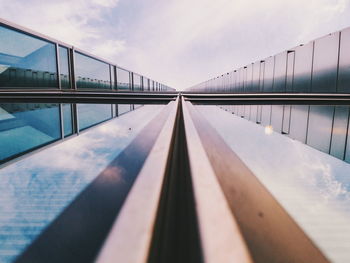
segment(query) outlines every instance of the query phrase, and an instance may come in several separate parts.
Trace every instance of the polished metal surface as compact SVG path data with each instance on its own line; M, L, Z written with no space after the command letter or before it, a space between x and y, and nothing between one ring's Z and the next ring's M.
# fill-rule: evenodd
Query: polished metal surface
M275 57L270 57L265 59L264 68L264 77L263 92L271 92L273 91L274 75L275 61Z
M253 73L252 88L252 92L257 92L259 91L260 71L260 62L258 61L253 64Z
M273 88L273 92L285 92L286 90L286 84L287 64L287 51L275 55L274 79Z
M307 137L307 144L317 149L326 153L329 153L330 149L331 138L333 122L334 112L334 106L319 106L311 105L309 109L309 115Z
M284 109L283 105L272 105L271 114L271 125L273 130L279 133L283 132L282 131L282 127L283 123L282 121L283 119Z
M202 93L208 92L215 93L223 92L232 94L237 93L269 93L273 92L284 93L350 93L350 61L350 53L349 49L350 37L350 29L346 28L338 32L335 32L305 44L294 47L275 55L237 69L229 73L237 72L237 81L228 80L232 82L224 85L230 88L222 88L221 80L227 73L223 74L213 79L209 80L188 88L188 91ZM244 88L241 87L242 79L244 79ZM252 74L252 89L250 86L251 76Z
M336 92L337 77L338 71L339 48L340 32L337 32L321 38L314 41L313 71L312 74L312 86L311 91L320 93L321 92Z
M201 105L196 108L210 124L225 142L221 147L229 146L249 168L259 180L279 202L311 240L324 254L330 262L348 262L350 257L349 248L349 242L350 234L348 224L350 219L349 206L349 180L350 164L344 162L329 155L275 132L266 132L265 128L241 118L232 115L214 106L210 107ZM237 210L236 217L244 213L248 213L256 207L247 203L251 201L252 196L245 198L244 193L254 186L252 182L247 183L247 187L243 187L242 182L250 176L236 176L238 167L231 164L224 167L220 159L226 159L229 153L221 155L212 152L213 163L224 170L219 176L226 179L222 185L224 191L232 202L232 206ZM249 216L245 215L238 222L245 224L256 218L262 219L255 224L261 224L259 232L265 228L262 224L276 216L277 210L271 209L262 210L262 206L268 202L259 190L254 201L259 203L257 212ZM286 237L272 246L275 254L284 240L295 241L287 244L288 248L295 249L300 243ZM275 224L271 224L275 230L267 231L266 235L273 233L282 238L284 230L289 234L294 234L292 228L278 231ZM315 261L315 255L309 251L307 256L314 255L307 260L293 258L291 261L298 262L322 262L321 258ZM278 261L276 255L271 259L263 262L287 262L289 258L285 252ZM220 143L216 142L210 146L217 149ZM233 169L224 177L225 169ZM264 236L264 242L270 242L270 239ZM277 216L277 221L282 222L282 217ZM295 253L294 256L301 256L303 253ZM239 201L245 203L239 208ZM231 192L227 189L231 184ZM260 233L254 233L256 238ZM213 151L208 147L208 152ZM256 261L263 260L259 257ZM318 127L322 132L322 126Z
M340 92L349 93L350 91L350 52L349 48L350 44L350 28L341 31L340 40L340 44L339 63L338 82L337 91Z
M311 90L312 69L313 59L313 52L314 44L315 43L311 42L309 43L295 48L294 71L293 88L293 92L310 92Z
M287 51L287 64L286 81L286 92L288 93L293 92L293 87L294 71L295 53L295 51Z
M290 127L289 136L293 139L295 139L303 143L306 143L307 133L308 122L309 110L309 106L305 105L293 105L291 111L290 123Z
M260 181L262 177L256 177L247 166L250 162L242 156L243 152L250 156L254 155L254 161L259 165L261 160L265 161L260 165L268 165L265 159L273 158L276 154L279 161L282 156L279 152L272 151L270 144L262 150L255 146L267 145L261 141L269 135L265 133L265 129L260 126L234 116L214 106L192 106L190 112L198 133L223 191L226 197L231 210L237 220L254 262L283 262L287 260L298 262L328 262L323 253L304 233L295 222L266 190L266 185L264 181ZM256 127L260 132L258 138L251 128L241 129L241 122ZM240 140L244 132L244 143ZM255 142L249 143L253 135ZM243 149L234 147L239 144ZM282 136L286 141L290 140ZM285 165L283 168L290 169ZM279 144L277 150L281 149ZM258 173L254 169L254 174ZM278 173L274 178L278 178Z
M340 159L344 159L344 156L346 147L347 133L349 118L349 106L335 106L334 113L334 119L332 136L330 154Z

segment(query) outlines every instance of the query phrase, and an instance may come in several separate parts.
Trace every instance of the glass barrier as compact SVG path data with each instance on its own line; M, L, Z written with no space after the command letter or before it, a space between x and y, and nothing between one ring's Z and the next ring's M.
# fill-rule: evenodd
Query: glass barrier
M127 71L119 68L116 68L117 72L117 89L120 90L130 90L130 78L129 74L131 74Z
M36 148L47 144L61 138L60 115L59 104L38 103L0 103L0 164L10 158Z
M92 58L82 54L78 52L75 52L75 70L76 84L78 89L111 89L110 76L110 70L108 64Z
M32 151L61 139L72 135L79 130L81 131L116 117L134 110L133 104L97 104L47 103L0 103L0 165ZM77 116L77 121L75 122L75 116Z
M57 77L56 54L55 44L18 32L0 25L0 87L5 88L7 87L11 88L15 87L22 88L58 88Z
M130 117L117 118L111 121L95 127L93 129L29 156L0 169L0 262L5 263L15 262L18 257L54 223L70 205L76 201L80 195L114 159L118 157L150 121L154 118L164 109L164 105L149 105L140 110L134 111ZM43 104L35 110L30 110L35 104L13 104L5 105L1 104L0 120L10 119L21 109L25 113L31 113L33 117L41 118L42 111L55 108L57 115L58 105ZM35 128L27 129L8 138L12 145L26 144L31 141L44 141L48 136L38 130L34 133ZM57 245L62 243L66 244L68 240L61 240L58 234L53 242ZM90 108L96 111L96 105L80 105L85 109ZM127 181L123 178L119 182L121 186L125 187ZM4 145L2 139L4 135L2 130L0 136L0 145ZM44 114L48 119L52 120L52 114ZM114 204L120 199L116 198L112 200ZM64 104L63 109L68 108L69 104ZM13 114L4 112L3 107ZM79 225L81 220L73 220ZM0 147L0 154L3 154L3 148ZM38 253L44 254L48 251L42 251ZM101 206L106 204L103 199ZM4 127L0 121L0 128ZM110 109L110 104L105 107ZM129 191L124 191L126 196ZM78 233L74 238L79 238ZM60 127L56 127L58 132ZM47 122L42 124L44 127Z
M112 89L116 89L116 85L115 76L116 72L115 74L115 66L110 65L111 81L111 83Z
M132 110L133 109L133 105L131 104L118 104L117 106L118 116L119 116L128 112Z
M253 92L268 93L272 92L281 93L349 93L350 82L349 73L349 56L348 48L350 41L350 27L341 31L333 33L317 39L306 44L300 45L260 61L253 63L253 74L249 65L227 73L235 75L232 79L226 80L227 74L222 75L194 86L189 89L190 91L207 92L225 92L232 93ZM250 88L252 78L252 89Z
M111 104L77 104L78 121L79 125L79 129L80 131L90 127L107 120L112 118L112 109Z
M72 108L72 104L62 104L63 124L64 137L66 137L73 134L73 125L72 112L73 114Z
M60 76L61 88L64 89L70 89L71 87L70 82L69 63L69 52L67 48L59 46L59 58L60 72Z
M233 113L233 114L263 126L268 130L283 134L291 138L308 145L318 150L350 163L350 143L348 139L348 123L350 106L334 105L236 105L234 106L223 106L222 108Z
M142 77L139 75L135 73L133 73L133 90L137 91L141 91L142 89L142 80L141 82Z

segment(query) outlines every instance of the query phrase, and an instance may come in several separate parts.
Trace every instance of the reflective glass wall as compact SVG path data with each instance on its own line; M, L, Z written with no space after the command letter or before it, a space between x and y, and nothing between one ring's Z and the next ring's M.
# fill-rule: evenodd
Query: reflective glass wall
M87 89L85 88L92 89L111 89L110 76L110 68L108 64L89 57L75 51L75 72L76 84L78 89L82 88Z
M133 73L133 89L136 91L141 91L142 89L142 77L139 75L135 73Z
M124 69L118 68L114 65L104 60L77 50L65 44L41 35L26 30L1 19L0 21L0 89L11 89L15 88L22 89L58 89L67 90L71 89L90 90L130 90L143 91L143 76ZM169 91L175 90L167 86L163 85L163 89ZM134 74L134 80L133 82L131 76L130 75Z
M189 88L189 91L202 92L239 93L285 93L350 93L350 50L349 46L350 42L350 28L339 31L317 39L306 44L295 47L268 58L264 59L227 73Z
M348 130L350 106L346 105L236 105L234 106L223 106L222 108L240 117L264 126L267 133L271 132L275 132L283 134L291 138L306 144L318 150L350 163L350 141L348 140L349 128Z
M5 27L0 25L0 88L12 87L28 88L45 87L50 88L54 88L58 86L57 76L56 55L56 51L55 44Z
M44 103L0 103L0 163L20 154L47 144L62 138L60 119L60 104ZM67 124L67 133L69 133L69 128Z
M130 104L94 104L50 103L27 103L0 103L0 164L4 163L12 159L61 139L63 139L88 128L131 111L135 108Z

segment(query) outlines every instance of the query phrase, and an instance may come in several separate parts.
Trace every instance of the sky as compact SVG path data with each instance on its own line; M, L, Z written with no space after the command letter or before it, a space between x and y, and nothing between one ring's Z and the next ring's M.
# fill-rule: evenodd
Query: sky
M62 41L104 58L128 69L146 76L177 89L182 90L213 77L275 54L287 49L309 41L327 34L350 26L350 0L165 0L31 0L0 0L0 17Z

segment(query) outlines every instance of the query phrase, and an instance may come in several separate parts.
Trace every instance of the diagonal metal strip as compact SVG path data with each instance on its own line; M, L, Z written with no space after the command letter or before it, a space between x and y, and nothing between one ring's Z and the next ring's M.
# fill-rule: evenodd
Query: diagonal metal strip
M237 221L254 261L263 263L267 262L271 263L276 262L299 262L316 263L329 262L322 253L313 243L268 191L258 180L249 169L229 147L215 130L195 108L190 102L185 102L209 160L216 175L230 207Z
M149 251L152 237L165 173L168 160L170 154L172 138L175 126L175 120L178 107L178 98L176 102L171 102L171 111L152 149L129 194L98 256L96 262L100 263L109 262L138 263L147 261Z
M146 159L161 131L168 117L174 106L173 103L166 106L162 112L156 116L124 150L97 177L44 231L26 250L23 254L18 257L15 262L31 262L36 263L45 262L92 262L97 255L123 205L126 198Z
M215 263L237 262L248 263L252 261L245 243L238 226L230 210L230 208L217 180L213 169L209 161L191 117L187 106L183 100L183 111L190 163L191 175L193 184L196 208L199 223L200 235L204 258L204 262Z

